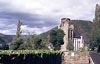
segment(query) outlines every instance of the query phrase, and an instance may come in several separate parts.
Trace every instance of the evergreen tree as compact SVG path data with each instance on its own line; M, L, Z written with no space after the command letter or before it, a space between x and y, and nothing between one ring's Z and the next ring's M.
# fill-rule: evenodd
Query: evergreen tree
M22 23L19 19L17 26L16 38L19 38L21 35L21 27Z
M92 36L90 46L90 47L93 51L95 47L96 47L100 48L100 7L97 3L95 13L95 19L93 20L92 29Z
M16 35L12 42L10 46L10 49L15 50L19 49L20 45L23 44L23 39L21 37L21 26L22 24L19 19L17 26L17 30Z

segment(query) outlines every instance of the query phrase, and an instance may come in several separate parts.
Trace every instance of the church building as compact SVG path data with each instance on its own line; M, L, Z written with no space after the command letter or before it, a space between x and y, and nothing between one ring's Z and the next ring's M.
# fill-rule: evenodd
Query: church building
M74 28L75 28L73 24L70 23L71 20L68 18L62 18L61 21L60 26L59 24L58 29L62 29L64 33L65 34L63 39L64 43L65 44L61 45L61 51L67 51L67 46L69 42L69 41L73 43L74 49L74 51L78 51L79 49L84 47L84 39L82 35L76 33L79 31L75 31Z

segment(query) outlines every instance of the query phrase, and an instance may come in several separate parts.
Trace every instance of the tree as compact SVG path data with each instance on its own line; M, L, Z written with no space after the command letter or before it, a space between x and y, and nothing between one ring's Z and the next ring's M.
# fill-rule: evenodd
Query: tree
M28 35L26 40L25 43L25 48L29 50L35 49L35 45L34 41L36 37L37 36L33 33L31 34L30 32L29 35Z
M5 43L3 43L0 47L1 50L9 50L9 45Z
M63 30L59 29L57 31L57 41L56 45L57 49L60 49L62 44L64 44L63 40L64 34Z
M5 43L3 44L2 45L2 49L5 50L9 50L9 45Z
M57 34L56 30L51 30L50 33L50 42L52 43L55 48L56 48L57 44L56 46L57 42Z
M61 29L56 29L58 30L51 30L50 35L50 41L53 45L55 49L55 50L59 50L61 45L62 43L63 45L63 41L64 33Z
M29 33L29 34L26 39L25 42L25 46L24 44L25 48L25 49L32 50L36 49L40 49L45 48L45 44L41 38L37 35L33 33Z
M22 32L21 31L21 27L22 23L19 19L17 27L16 37L19 38L20 37Z
M7 40L6 40L2 37L0 37L0 44L1 42L0 49L3 50L8 50L9 49L9 45L7 44Z
M36 42L34 42L35 44L35 49L41 49L42 47L42 39L38 38L37 37L34 41Z
M93 24L92 24L92 38L91 38L91 43L90 43L90 46L93 51L95 47L100 48L100 6L98 4L96 5L96 10L95 10L95 17L93 21ZM99 49L98 50L99 50ZM98 51L99 52L99 51Z
M15 50L19 49L20 45L23 44L23 39L21 37L21 26L22 24L19 19L17 26L17 30L16 35L12 42L10 46L10 49Z

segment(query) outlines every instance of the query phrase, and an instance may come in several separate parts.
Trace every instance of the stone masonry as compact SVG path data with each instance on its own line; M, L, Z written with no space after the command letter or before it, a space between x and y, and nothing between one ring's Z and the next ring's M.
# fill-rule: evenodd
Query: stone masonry
M69 21L70 23L70 19L68 18L62 18L61 21L59 28L63 30L64 34L65 34L63 38L64 43L65 44L61 45L61 51L67 51L67 47L68 43L69 40L73 41L73 32L74 26L72 25L70 25Z
M68 32L69 24L69 20L65 19L67 18L62 18L61 21L60 28L64 31L64 35L65 34L63 39L64 43L65 44L61 45L61 51L66 51L67 49L67 47L66 47L68 43Z
M62 63L60 64L89 64L89 61L88 52L63 52L62 57Z

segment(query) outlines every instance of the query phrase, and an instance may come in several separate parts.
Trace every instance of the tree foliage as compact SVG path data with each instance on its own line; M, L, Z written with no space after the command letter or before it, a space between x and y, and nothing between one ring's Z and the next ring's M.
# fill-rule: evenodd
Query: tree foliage
M21 33L21 26L22 24L19 19L17 26L17 28L16 35L11 44L10 47L11 50L20 50L24 49L25 51L25 49L29 50L40 49L45 48L45 44L41 38L40 39L38 35L37 37L37 35L33 33L29 33L29 35L25 36L27 38L22 38L21 35L22 31Z
M34 42L36 34L35 36L34 33L30 34L30 32L26 39L25 44L25 49L26 49L30 50L35 49L35 43Z
M30 50L41 49L45 48L45 44L43 40L37 35L33 33L29 33L29 34L26 39L24 44L22 45L26 46L24 48L28 50Z
M17 26L17 30L16 35L12 42L10 46L10 49L14 50L21 49L19 48L22 43L23 45L23 39L21 37L21 26L22 24L19 19Z
M93 51L95 47L96 47L100 48L99 46L100 44L100 7L97 3L95 13L95 17L93 21L92 28L92 35L91 42L89 47L90 47Z
M5 43L3 43L0 47L1 50L9 50L9 45Z
M58 30L51 30L50 35L50 41L53 45L55 49L55 50L59 50L61 45L62 43L63 45L63 40L64 32L60 29L56 29Z

